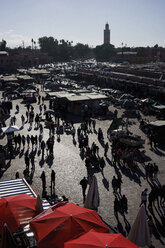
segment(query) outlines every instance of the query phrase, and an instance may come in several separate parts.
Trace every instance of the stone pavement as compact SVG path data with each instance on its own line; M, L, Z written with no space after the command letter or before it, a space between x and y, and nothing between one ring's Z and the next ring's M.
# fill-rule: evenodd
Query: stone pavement
M104 175L99 171L95 174L97 178L100 196L100 204L98 212L104 219L108 223L127 236L130 226L133 222L138 212L139 208L141 192L144 188L148 188L150 193L151 188L145 177L145 172L142 165L138 164L139 168L135 175L128 173L123 173L122 167L113 167L111 161L111 153L109 148L108 156L104 170ZM46 189L49 195L50 193L51 177L51 171L53 168L56 174L55 185L55 193L60 196L64 195L68 197L70 201L83 206L83 199L81 187L79 183L82 178L87 175L87 172L84 161L80 156L77 139L77 134L76 137L76 145L73 141L72 136L64 133L60 138L60 141L57 141L57 135L55 135L54 156L53 160L49 159L45 157L45 161L41 160L41 153L37 147L35 161L35 171L33 175L32 188L42 196L42 184L40 176L43 170L46 172ZM122 175L122 188L121 193L126 195L128 199L128 214L126 214L125 219L119 212L118 221L115 217L114 212L114 196L111 184L112 178L119 171ZM146 155L159 166L159 180L161 184L163 184L165 171L164 166L165 150L159 148L157 152L152 151L147 143L147 139L138 127L137 119L128 119L133 123L129 126L129 130L136 134L140 135L146 140L145 145ZM23 150L17 151L16 157L10 161L7 161L7 169L3 174L0 180L13 179L15 178L15 174L18 170L20 177L23 177L23 170L25 169L24 154L27 149L27 144L24 152ZM157 219L154 219L154 227L153 244L157 248L163 247L165 242L161 229L163 226L163 221L157 213ZM21 126L21 114L25 115L26 109L20 100L13 100L13 110L10 112L12 117L16 111L15 106L19 103L20 110L16 117L17 118L16 125ZM110 144L107 138L107 130L110 124L110 120L96 120L96 131L100 127L102 128L104 135L104 140ZM89 133L89 144L91 145L94 140L99 147L99 155L103 157L104 153L103 148L98 141L96 133ZM39 131L34 129L34 123L32 130L28 131L29 127L29 123L26 123L24 127L20 132L21 136L23 133L26 137L28 134L39 135ZM43 136L45 141L49 138L49 130L44 127L44 134ZM39 105L37 104L33 104L35 113L39 113ZM0 144L6 144L6 136L2 139L0 139ZM118 109L119 116L123 113L123 109ZM110 111L114 112L115 107L111 106ZM75 123L76 130L81 123ZM9 118L6 122L7 126L9 123ZM48 105L48 101L46 101L47 107ZM159 228L159 232L155 230Z

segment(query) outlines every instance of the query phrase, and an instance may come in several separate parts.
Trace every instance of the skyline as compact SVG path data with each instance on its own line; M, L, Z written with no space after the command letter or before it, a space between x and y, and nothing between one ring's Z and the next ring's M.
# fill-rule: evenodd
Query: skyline
M165 4L165 0L101 0L77 0L64 1L54 0L6 0L1 3L0 30L0 41L3 39L7 41L7 47L15 47L22 46L24 41L25 47L31 45L31 41L32 37L37 43L39 38L45 36L52 36L58 40L65 39L63 40L73 41L73 45L80 43L87 44L91 47L103 44L103 32L106 24L108 21L111 32L111 44L115 45L115 47L121 47L121 43L130 47L145 46L153 46L156 44L165 48L165 36L164 32L165 20L164 14Z

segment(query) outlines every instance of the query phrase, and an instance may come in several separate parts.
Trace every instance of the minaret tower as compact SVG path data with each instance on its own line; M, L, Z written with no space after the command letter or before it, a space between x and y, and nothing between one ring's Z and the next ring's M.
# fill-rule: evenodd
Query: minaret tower
M110 44L110 31L108 21L105 26L104 33L104 44Z

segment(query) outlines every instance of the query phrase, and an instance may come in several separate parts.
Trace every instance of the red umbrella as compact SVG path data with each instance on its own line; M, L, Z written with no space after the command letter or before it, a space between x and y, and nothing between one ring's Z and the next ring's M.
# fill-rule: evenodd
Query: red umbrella
M109 232L109 228L104 224L98 215L96 211L84 208L76 205L72 203L69 203L59 207L54 206L50 208L33 219L30 223L30 228L34 233L35 236L38 243L38 248L61 248L64 246L64 242L68 241L92 229L93 229L99 232Z
M2 234L4 224L6 223L11 232L17 232L19 227L23 227L29 223L30 219L32 219L37 213L36 207L37 199L26 194L22 194L20 195L11 196L7 197L3 197L0 201L0 234Z
M91 231L83 235L76 239L69 241L64 244L64 248L138 248L137 246L127 239L121 234L115 233L116 234L104 233L100 233L93 231Z

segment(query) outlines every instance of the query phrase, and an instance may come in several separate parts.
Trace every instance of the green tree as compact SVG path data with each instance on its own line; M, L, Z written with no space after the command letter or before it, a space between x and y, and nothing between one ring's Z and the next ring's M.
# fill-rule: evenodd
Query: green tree
M110 61L111 57L114 57L112 56L116 55L116 51L114 45L110 44L102 44L104 45L96 46L95 50L94 48L94 53L97 61Z
M5 40L2 39L1 43L0 41L0 51L5 51L6 49L6 44L7 44Z

